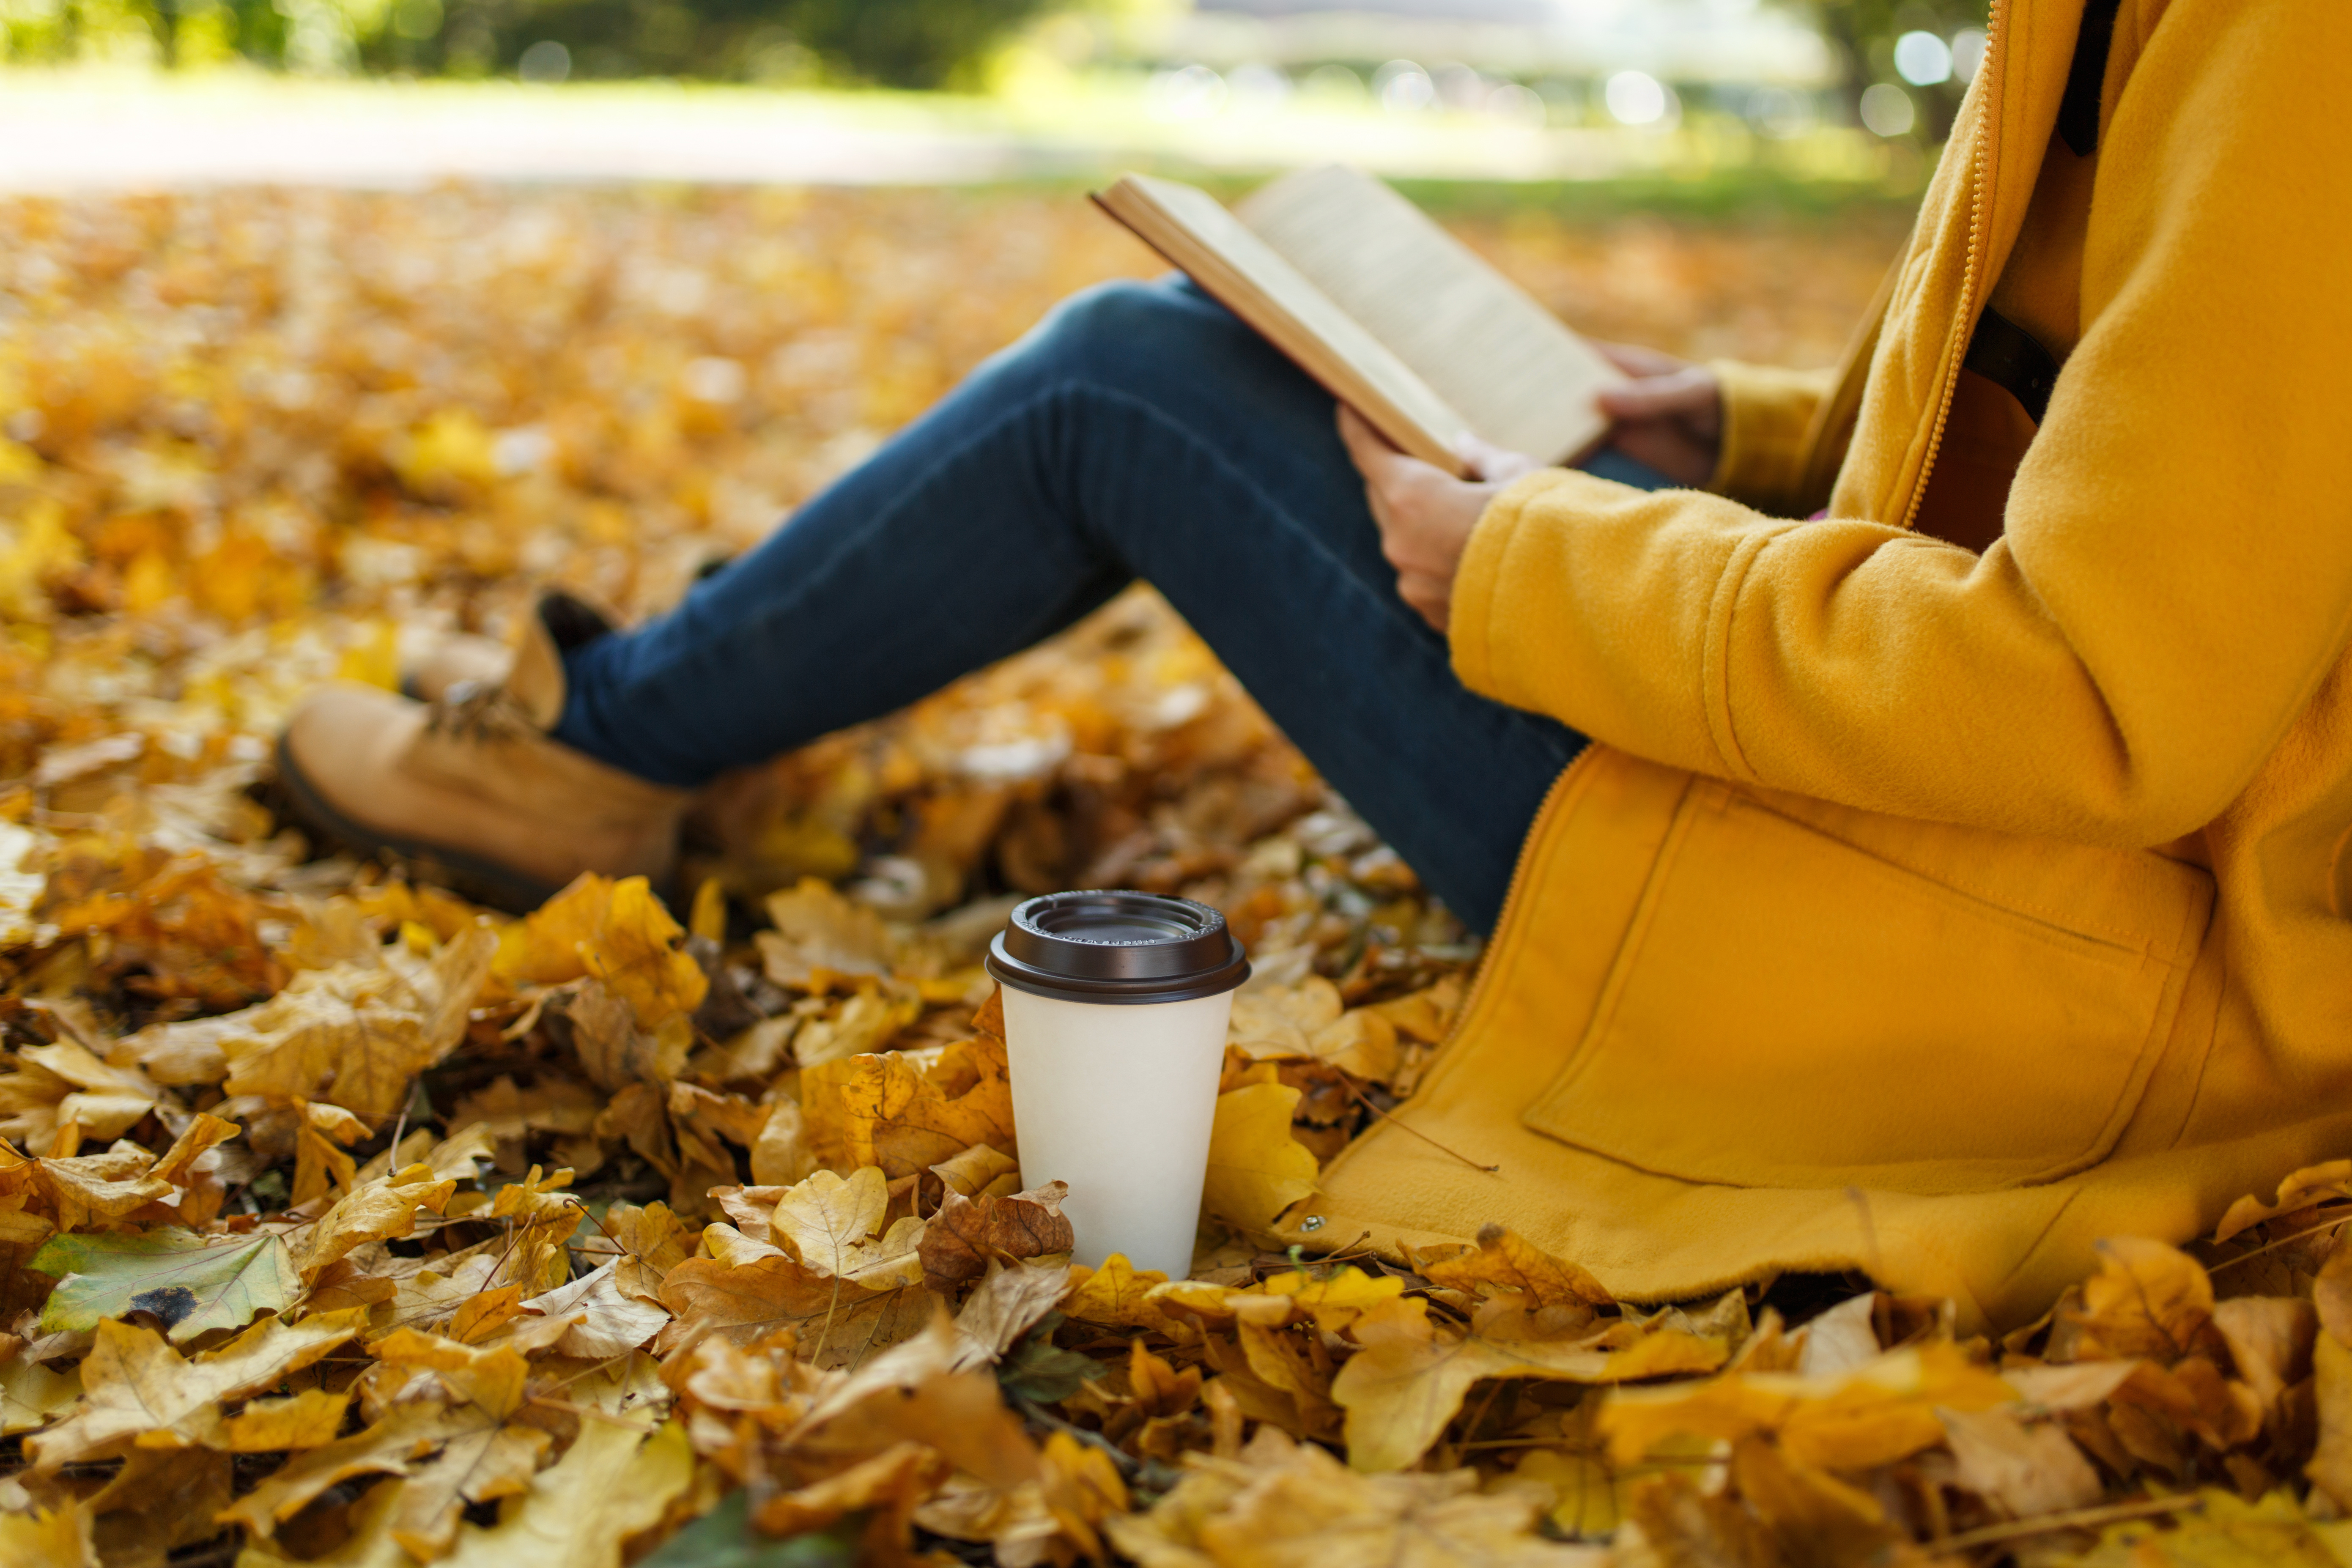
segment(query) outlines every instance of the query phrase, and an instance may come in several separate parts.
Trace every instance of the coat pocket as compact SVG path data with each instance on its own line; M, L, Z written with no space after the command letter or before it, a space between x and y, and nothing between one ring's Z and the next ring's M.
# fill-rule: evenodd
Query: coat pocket
M1684 797L1578 1047L1523 1119L1534 1130L1641 1168L1693 1181L1760 1186L1860 1185L1922 1194L1970 1192L2053 1179L2100 1160L2114 1145L2145 1090L2210 908L2211 883L2202 871L2158 857L1910 822L1699 780Z

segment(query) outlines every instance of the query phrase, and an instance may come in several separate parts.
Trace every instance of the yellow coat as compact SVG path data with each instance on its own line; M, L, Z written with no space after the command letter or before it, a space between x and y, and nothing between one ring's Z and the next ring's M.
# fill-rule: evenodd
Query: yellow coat
M1596 737L1545 805L1465 1016L1403 1121L1496 1175L1383 1126L1348 1151L1282 1228L1301 1242L1434 1243L1504 1222L1634 1300L1680 1298L1790 1268L1865 1268L1889 1286L1953 1295L1976 1323L2026 1321L2093 1266L2092 1243L2120 1232L2184 1240L2294 1167L2352 1152L2352 164L2334 125L2352 16L2341 0L2124 0L2106 68L2096 172L2079 254L2080 336L2008 493L2000 536L1980 553L1913 531L1974 321L2012 254L2064 88L2082 0L1994 0L1992 38L1882 309L1842 382L1726 367L1727 439L1717 494L1643 494L1571 470L1530 475L1489 507L1461 564L1453 606L1453 657L1465 684Z

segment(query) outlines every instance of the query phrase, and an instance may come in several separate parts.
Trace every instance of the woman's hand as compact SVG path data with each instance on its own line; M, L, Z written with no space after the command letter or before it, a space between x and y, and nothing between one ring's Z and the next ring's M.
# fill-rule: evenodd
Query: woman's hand
M1399 595L1441 634L1447 629L1453 579L1471 534L1486 507L1508 481L1541 466L1531 458L1479 443L1465 453L1482 479L1467 482L1423 461L1399 452L1350 408L1339 406L1339 428L1353 462L1364 478L1369 504L1381 531L1383 555L1397 571Z
M1612 421L1611 444L1683 486L1703 487L1715 473L1722 432L1721 392L1716 375L1704 365L1688 363L1652 349L1595 342L1593 346L1634 381L1602 390L1597 401Z

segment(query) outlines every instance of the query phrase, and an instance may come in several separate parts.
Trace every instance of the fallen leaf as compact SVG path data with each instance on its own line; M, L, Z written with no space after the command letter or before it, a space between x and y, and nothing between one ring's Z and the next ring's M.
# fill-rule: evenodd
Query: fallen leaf
M774 1536L794 1536L818 1530L853 1512L866 1515L865 1538L869 1556L895 1546L902 1550L911 1539L911 1519L918 1504L950 1473L948 1462L933 1449L918 1442L902 1441L821 1481L770 1498L752 1516L760 1529Z
M881 921L872 910L852 902L822 879L804 877L795 888L769 895L765 908L773 930L759 933L758 943L768 979L783 987L806 987L820 971L846 975L882 973L889 967L892 943Z
M454 1438L499 1429L504 1418L482 1409L457 1408L433 1403L400 1406L361 1432L296 1455L225 1511L225 1521L240 1524L255 1538L266 1538L329 1489L357 1477L373 1474L405 1475L414 1464Z
M956 1316L955 1326L963 1349L957 1357L958 1366L995 1362L1055 1307L1066 1290L1073 1270L1067 1266L1043 1267L992 1260L987 1274L970 1294Z
M1848 1372L1811 1378L1790 1373L1732 1373L1706 1382L1614 1390L1599 1414L1598 1429L1608 1440L1611 1461L1623 1469L1673 1438L1692 1437L1736 1443L1751 1436L1771 1436L1799 1463L1841 1471L1862 1470L1906 1458L1945 1441L1937 1409L1973 1412L2011 1403L2017 1395L2006 1383L1949 1343L1900 1348Z
M464 1526L446 1563L452 1568L618 1568L630 1538L661 1521L673 1500L692 1483L694 1457L682 1426L668 1423L649 1437L608 1423L588 1420L558 1462L535 1476L494 1527Z
M984 1195L976 1201L948 1191L921 1237L919 1254L925 1285L943 1295L984 1273L992 1258L1020 1259L1067 1253L1074 1245L1074 1232L1058 1206L1067 1192L1066 1184L1057 1182L1004 1197Z
M740 1264L701 1258L687 1259L672 1270L662 1285L661 1300L675 1321L658 1335L652 1349L664 1357L709 1333L719 1333L738 1343L747 1343L784 1328L792 1331L822 1365L840 1365L856 1359L866 1348L888 1346L919 1331L929 1316L930 1297L918 1288L872 1292L854 1282L820 1276L790 1257L779 1254Z
M355 1187L309 1228L296 1264L302 1281L311 1283L331 1265L363 1244L413 1235L419 1213L441 1214L455 1192L456 1182L436 1176L429 1167L420 1163Z
M147 1311L161 1320L174 1342L184 1342L214 1329L240 1328L264 1313L284 1312L301 1285L282 1236L266 1231L242 1237L205 1237L174 1226L142 1233L113 1232L56 1237L41 1247L26 1267L59 1279L42 1309L41 1327L49 1333L93 1329L100 1319Z
M44 1473L141 1436L170 1431L184 1420L215 1410L216 1405L271 1387L281 1378L327 1354L357 1333L365 1313L356 1310L315 1315L291 1326L278 1319L257 1323L222 1346L188 1362L173 1352L161 1335L110 1319L98 1322L93 1348L81 1365L84 1404L68 1420L25 1439L24 1449Z
M278 995L242 1013L205 1021L206 1035L222 1055L229 1092L323 1100L370 1117L390 1117L406 1098L413 1077L446 1056L460 1039L474 996L488 975L496 939L485 930L462 933L429 962L414 960L391 948L381 965L347 965L299 973ZM195 1025L172 1025L165 1029L190 1030Z
M2056 1361L2143 1357L2167 1364L2194 1351L2210 1322L2215 1301L2210 1281L2202 1267L2175 1247L2144 1238L2118 1237L2099 1242L2100 1270L2079 1287L2079 1300L2061 1304L2053 1325L2049 1359Z
M1403 1468L1417 1460L1441 1435L1473 1384L1485 1378L1515 1377L1598 1384L1714 1370L1727 1360L1731 1347L1672 1330L1651 1330L1620 1321L1591 1332L1588 1318L1571 1314L1569 1333L1553 1337L1544 1317L1562 1309L1528 1310L1521 1298L1503 1297L1482 1304L1467 1333L1438 1326L1419 1298L1399 1298L1359 1317L1350 1331L1362 1348L1339 1370L1329 1397L1346 1411L1348 1461L1358 1469L1379 1472Z
M2292 1173L2280 1182L2273 1203L2266 1205L2250 1194L2235 1199L2220 1221L2212 1239L2217 1243L2226 1243L2258 1224L2331 1200L2352 1196L2352 1159L2327 1162Z
M709 980L695 959L682 949L684 932L652 891L646 878L630 877L614 883L602 921L579 947L584 971L630 1005L641 1028L652 1029L672 1016L693 1013L709 991Z
M1547 1542L1534 1531L1539 1506L1528 1496L1478 1493L1475 1471L1369 1476L1351 1471L1318 1447L1295 1444L1272 1428L1262 1428L1237 1459L1201 1461L1149 1514L1110 1515L1103 1523L1113 1546L1149 1568L1205 1563L1227 1568L1444 1568L1468 1563L1500 1568L1601 1568L1606 1554L1600 1549Z
M408 1474L387 1521L390 1537L420 1562L430 1562L446 1553L456 1540L467 1503L484 1503L526 1491L551 1445L551 1434L538 1427L486 1423L451 1436L440 1453Z
M558 1319L580 1318L555 1344L562 1353L601 1362L647 1342L670 1322L670 1313L659 1305L623 1293L618 1272L621 1263L607 1263L556 1289L521 1303L526 1310Z
M2231 1360L2267 1416L2274 1413L2286 1389L2309 1376L2319 1321L2312 1302L2294 1298L2239 1297L2219 1302L2214 1310L2213 1323L2228 1348Z
M0 1512L0 1561L33 1568L101 1568L94 1539L94 1520L84 1504L71 1502L54 1510L37 1508L28 1512Z
M1489 1225L1478 1233L1476 1252L1429 1265L1423 1271L1433 1284L1465 1290L1486 1289L1524 1295L1538 1306L1553 1306L1580 1301L1594 1305L1608 1305L1612 1299L1590 1273L1578 1265L1551 1257L1507 1228Z
M1969 1412L1945 1409L1938 1412L1955 1463L1957 1485L1978 1495L2007 1518L2027 1518L2087 1507L2100 1500L2104 1489L2096 1473L2062 1427L2048 1424L2027 1425L2005 1409L1996 1407Z
M1202 1202L1208 1214L1246 1229L1262 1229L1295 1203L1311 1194L1319 1168L1314 1155L1293 1139L1290 1124L1301 1094L1297 1089L1277 1084L1258 1084L1220 1095L1215 1105Z
M79 1367L52 1370L16 1350L0 1362L0 1437L34 1430L69 1411L80 1398L81 1384Z
M984 1035L951 1046L926 1068L898 1051L849 1058L806 1069L802 1076L803 1110L812 1148L822 1164L835 1168L879 1167L889 1180L919 1174L979 1142L1007 1151L1015 1147L1008 1070L1002 1041Z
M252 1400L237 1414L226 1419L209 1445L236 1454L300 1450L323 1447L334 1441L342 1424L349 1401L349 1392L313 1388L283 1398Z
M1167 1322L1164 1314L1149 1300L1153 1289L1168 1283L1166 1275L1155 1270L1136 1271L1123 1254L1111 1254L1099 1268L1088 1269L1082 1266L1073 1266L1070 1290L1062 1306L1066 1316L1077 1321L1108 1326L1160 1329Z

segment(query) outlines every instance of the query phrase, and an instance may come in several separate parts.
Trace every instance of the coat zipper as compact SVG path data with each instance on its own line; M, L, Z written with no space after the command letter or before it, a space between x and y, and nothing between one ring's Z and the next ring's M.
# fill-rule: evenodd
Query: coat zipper
M1976 157L1979 166L1971 195L1970 222L1957 330L1964 337L1976 293L1999 145L2000 96L2006 62L2001 45L2008 0L1990 0L1984 69L1992 73L1987 82L1988 119L1985 140ZM1540 832L1549 828L1553 809L1578 773L1598 751L1599 742L1589 742L1554 779L1519 849L1502 908L1464 1005L1438 1050L1433 1068L1447 1056L1470 1025L1494 983L1496 958L1523 894L1528 867ZM1958 381L1957 369L1944 378L1927 455L1902 524L1910 528L1923 501L1927 480L1941 445Z
M1942 379L1930 442L1900 526L1911 530L1921 509L1946 430L1975 302L2000 144L2001 93L2005 73L2004 26L2007 0L1990 0L1987 24L1987 48L1981 70L1986 74L1984 102L1986 116L1985 134L1973 160L1978 165L1971 195L1969 237L1956 327L1958 342L1947 355L1952 368Z

